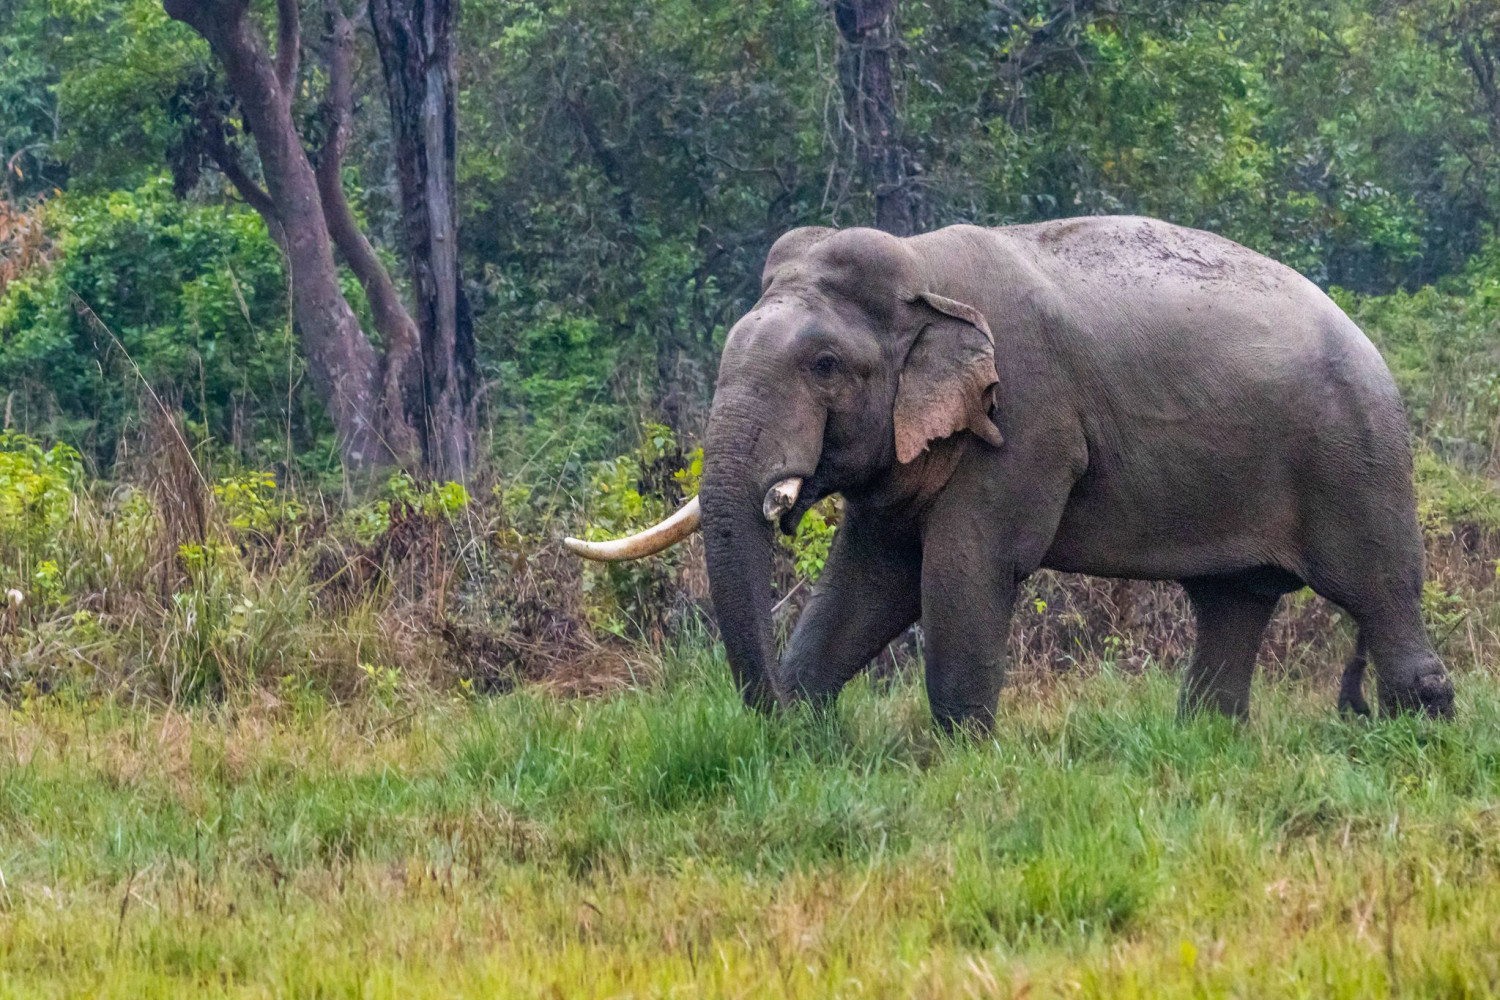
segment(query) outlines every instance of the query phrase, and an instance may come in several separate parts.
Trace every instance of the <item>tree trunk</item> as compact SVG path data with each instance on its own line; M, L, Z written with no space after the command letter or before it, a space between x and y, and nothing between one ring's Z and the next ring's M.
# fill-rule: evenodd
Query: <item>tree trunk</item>
M898 42L894 18L897 0L833 0L833 14L841 41L837 63L848 123L853 132L858 172L875 195L875 227L901 237L915 232L915 196L911 181L909 156L901 140L895 97L893 55Z
M471 409L474 404L474 341L468 304L462 288L457 244L456 177L456 88L453 35L457 19L457 0L372 0L370 16L384 72L391 115L407 255L416 298L415 318L421 332L424 409L421 430L426 466L437 475L466 479L472 462Z
M342 187L341 165L350 130L349 121L353 104L353 67L355 44L355 24L343 12L340 0L323 0L330 34L327 95L323 111L327 135L319 155L316 172L326 223L334 243L364 289L374 323L385 348L381 377L386 411L401 418L388 421L387 445L403 465L414 466L421 462L424 450L420 433L425 403L421 372L421 334L401 299L391 276L359 226ZM355 18L362 18L365 0L361 2Z
M165 12L202 34L222 66L258 150L266 187L261 193L246 176L236 181L264 217L285 253L292 286L292 304L302 350L315 388L333 421L345 467L355 471L389 463L393 457L385 429L398 414L388 413L381 394L381 360L341 291L318 181L291 116L292 95L297 81L298 18L295 0L278 0L278 47L273 60L260 33L247 16L248 0L164 0Z

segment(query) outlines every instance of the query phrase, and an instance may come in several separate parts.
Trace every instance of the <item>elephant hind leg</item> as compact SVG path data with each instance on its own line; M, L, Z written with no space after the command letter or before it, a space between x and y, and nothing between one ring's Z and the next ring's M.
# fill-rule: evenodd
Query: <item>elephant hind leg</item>
M1356 692L1365 668L1355 664L1367 656L1377 678L1376 692L1382 714L1415 711L1442 718L1452 716L1454 693L1450 678L1426 635L1421 606L1423 587L1423 541L1405 486L1395 497L1375 491L1362 499L1357 492L1341 505L1329 505L1305 523L1303 533L1314 541L1300 570L1309 585L1322 596L1343 608L1354 618L1360 631L1355 656L1347 667L1340 701L1356 711L1363 700Z
M1235 718L1248 717L1251 681L1262 635L1281 597L1277 591L1248 586L1241 580L1210 578L1183 581L1195 614L1197 632L1192 660L1185 676L1180 705L1180 714L1185 716L1207 709Z
M1346 664L1342 677L1338 701L1338 708L1341 713L1358 716L1368 717L1372 714L1363 692L1364 679L1368 661L1368 644L1362 631L1357 638L1355 649Z
M1454 691L1444 665L1427 639L1421 623L1420 612L1414 600L1411 610L1391 618L1362 621L1360 625L1362 643L1368 635L1369 651L1374 663L1382 715L1404 712L1420 712L1436 718L1451 718L1454 710Z
M1341 687L1340 708L1364 715L1369 710L1361 691L1367 656L1373 663L1382 715L1415 710L1440 719L1453 716L1454 689L1445 669L1425 633L1420 604L1420 562L1413 560L1416 569L1404 574L1383 575L1373 572L1358 576L1331 579L1317 574L1311 581L1315 590L1350 612L1358 624L1359 636L1355 652L1347 666Z

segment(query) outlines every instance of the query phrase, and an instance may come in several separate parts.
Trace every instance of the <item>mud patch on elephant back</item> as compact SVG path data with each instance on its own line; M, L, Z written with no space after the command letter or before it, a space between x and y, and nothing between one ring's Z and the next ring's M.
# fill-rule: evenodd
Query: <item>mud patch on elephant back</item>
M1229 262L1211 238L1199 239L1189 242L1181 232L1152 224L1144 224L1137 229L1134 238L1135 248L1142 258L1160 260L1180 272L1189 271L1200 277L1219 277L1227 270Z

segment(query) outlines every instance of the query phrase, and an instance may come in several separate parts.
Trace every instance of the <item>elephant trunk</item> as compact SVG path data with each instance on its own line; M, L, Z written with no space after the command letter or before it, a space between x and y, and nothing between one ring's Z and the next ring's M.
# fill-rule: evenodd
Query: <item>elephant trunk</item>
M775 677L777 654L772 625L772 549L777 520L795 504L802 478L815 470L821 445L823 414L788 428L785 410L762 398L747 400L736 393L720 393L710 417L699 497L711 596L733 677L748 705L764 710L779 701Z

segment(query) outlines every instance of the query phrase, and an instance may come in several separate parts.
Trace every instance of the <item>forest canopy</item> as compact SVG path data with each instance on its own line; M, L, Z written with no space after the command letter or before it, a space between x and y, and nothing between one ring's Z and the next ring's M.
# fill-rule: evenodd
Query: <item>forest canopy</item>
M772 240L794 225L884 225L920 230L956 222L1008 224L1090 213L1140 213L1214 231L1287 263L1323 286L1367 297L1411 293L1430 285L1462 297L1495 277L1494 221L1500 201L1500 18L1480 0L1172 0L957 2L467 0L453 32L458 294L473 323L469 418L498 469L526 461L561 475L635 444L642 423L661 424L690 440L700 434L723 333L757 296L760 265ZM213 44L156 0L17 0L0 11L0 191L12 240L0 289L0 375L9 426L69 441L106 469L138 417L144 384L172 400L204 439L252 464L284 461L312 474L336 464L335 426L318 394L278 235L255 210L267 173L252 115ZM413 259L405 240L397 124L378 43L381 6L254 1L244 15L269 50L288 14L297 27L287 119L320 174L328 163L394 299L413 302ZM339 289L376 352L395 350L379 295L337 237ZM337 113L339 23L348 28L345 118Z

